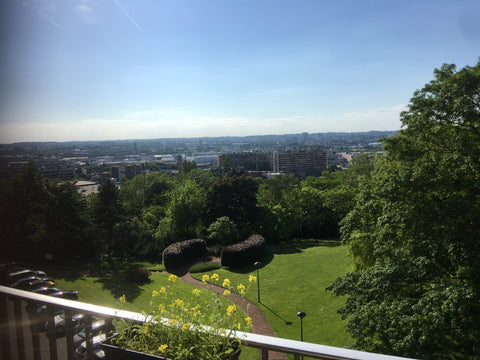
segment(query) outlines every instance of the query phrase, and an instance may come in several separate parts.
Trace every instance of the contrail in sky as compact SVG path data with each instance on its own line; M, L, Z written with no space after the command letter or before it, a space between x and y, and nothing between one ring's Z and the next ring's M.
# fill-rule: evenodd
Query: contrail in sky
M118 1L119 0L114 0L115 3L130 21L136 26L139 31L143 32L143 30L137 23L130 15L126 10Z

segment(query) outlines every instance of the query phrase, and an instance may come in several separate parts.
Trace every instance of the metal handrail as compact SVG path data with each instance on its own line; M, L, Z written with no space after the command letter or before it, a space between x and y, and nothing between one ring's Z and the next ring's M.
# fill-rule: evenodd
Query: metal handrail
M292 340L244 332L237 331L236 336L241 340L243 345L262 349L262 360L268 360L268 350L282 353L293 354L297 360L301 356L306 356L311 358L341 360L409 360L406 358L365 352ZM106 324L111 324L111 319L121 319L132 320L138 322L143 322L148 321L148 317L139 313L90 304L65 299L57 298L3 286L0 286L0 294L2 298L7 297L17 301L25 301L29 303L42 304L65 310L66 318L68 320L73 312L79 312L87 315L87 351L89 358L93 358L93 351L91 341L88 343L91 338L91 316L99 316L105 318ZM0 306L6 308L3 300ZM56 355L51 355L51 359L56 359ZM6 334L0 333L3 340ZM5 309L3 316L8 316ZM3 332L7 328L2 326Z

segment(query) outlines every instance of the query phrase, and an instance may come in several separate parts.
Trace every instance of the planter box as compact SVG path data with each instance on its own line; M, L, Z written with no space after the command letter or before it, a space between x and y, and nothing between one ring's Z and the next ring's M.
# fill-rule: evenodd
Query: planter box
M107 360L156 360L167 360L166 358L158 356L143 353L131 350L125 349L109 344L108 341L101 344L100 347L105 353L105 356Z
M171 360L160 356L152 355L131 350L121 348L116 346L109 343L110 338L105 341L99 344L100 348L104 351L106 360ZM229 358L229 360L238 360L240 355L241 350L237 349Z

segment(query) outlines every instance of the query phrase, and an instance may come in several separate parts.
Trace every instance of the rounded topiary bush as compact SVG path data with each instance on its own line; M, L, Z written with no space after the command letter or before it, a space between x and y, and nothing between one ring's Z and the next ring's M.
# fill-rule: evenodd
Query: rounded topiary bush
M203 259L206 255L207 252L206 243L203 239L192 239L188 240L174 243L165 248L163 252L162 257L163 263L166 269L171 268L175 269L199 259Z
M266 249L266 241L261 235L255 234L244 241L224 248L221 253L221 265L227 267L237 268L252 264L261 259L265 255Z

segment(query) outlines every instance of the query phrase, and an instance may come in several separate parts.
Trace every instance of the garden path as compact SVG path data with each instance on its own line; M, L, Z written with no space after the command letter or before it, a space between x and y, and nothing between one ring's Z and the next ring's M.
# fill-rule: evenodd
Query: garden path
M253 302L237 294L232 292L228 297L229 300L242 309L243 312L252 318L252 329L253 333L264 335L273 336L275 337L276 335L265 316L258 306ZM205 283L194 278L189 271L192 264L175 270L168 269L169 272L178 276L180 280L192 285L216 292L223 296L224 288L220 286L210 283ZM268 358L270 360L286 360L286 354L270 351L269 351ZM210 261L219 263L221 259L217 258L212 258Z

